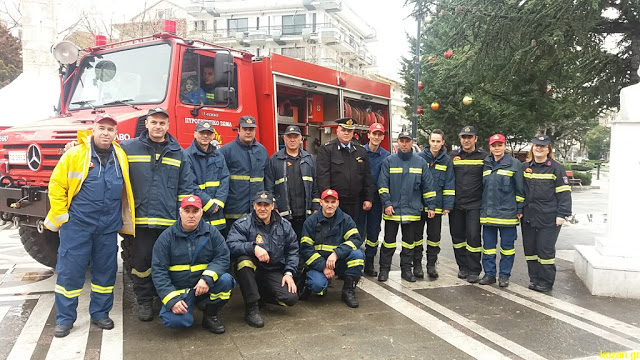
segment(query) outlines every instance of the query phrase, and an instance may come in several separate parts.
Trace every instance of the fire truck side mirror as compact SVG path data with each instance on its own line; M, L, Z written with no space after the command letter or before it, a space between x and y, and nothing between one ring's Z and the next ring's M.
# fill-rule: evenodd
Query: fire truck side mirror
M235 79L234 72L235 68L234 66L233 57L230 53L218 52L214 59L214 68L215 82L216 86L233 86L233 82Z
M214 95L216 103L221 104L227 103L230 107L234 108L237 103L237 93L233 87L221 87L223 86L214 88Z

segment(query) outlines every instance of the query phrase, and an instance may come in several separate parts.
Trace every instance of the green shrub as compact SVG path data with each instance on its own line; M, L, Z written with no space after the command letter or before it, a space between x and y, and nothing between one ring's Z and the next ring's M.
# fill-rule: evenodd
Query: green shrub
M581 164L573 163L567 163L563 164L566 170L583 171L587 171L591 170L595 168L595 165L590 163L584 162L586 163L579 163Z
M592 175L590 172L585 172L574 170L573 171L573 177L581 180L582 185L591 185Z

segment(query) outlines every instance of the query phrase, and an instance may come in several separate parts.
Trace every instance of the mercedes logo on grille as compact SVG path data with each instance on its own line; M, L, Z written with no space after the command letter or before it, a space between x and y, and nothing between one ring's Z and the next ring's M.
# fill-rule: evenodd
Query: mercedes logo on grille
M40 147L36 144L31 144L27 150L27 164L29 168L33 171L39 171L41 167L42 161L42 156Z

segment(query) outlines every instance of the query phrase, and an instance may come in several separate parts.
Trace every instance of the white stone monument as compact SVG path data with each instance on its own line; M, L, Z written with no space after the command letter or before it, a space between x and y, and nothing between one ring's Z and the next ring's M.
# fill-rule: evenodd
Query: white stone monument
M618 118L612 122L611 131L608 219L608 232L604 237L596 239L595 246L577 245L574 264L576 273L583 281L593 295L640 299L640 232L638 216L640 208L640 158L636 154L636 147L640 133L640 83L622 89L620 95L620 110ZM601 204L593 204L593 208L598 208Z

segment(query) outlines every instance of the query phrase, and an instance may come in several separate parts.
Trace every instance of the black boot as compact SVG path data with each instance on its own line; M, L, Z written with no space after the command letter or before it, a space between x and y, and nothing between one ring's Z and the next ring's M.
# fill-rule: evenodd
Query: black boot
M436 279L440 276L439 275L436 269L436 267L437 257L431 256L427 256L427 274L429 278Z
M355 290L360 277L348 276L344 276L344 283L342 291L342 299L349 307L354 308L358 308L359 304L355 294Z
M138 319L141 321L152 321L154 317L153 311L152 304L153 303L150 302L146 303L138 304Z
M375 272L374 258L367 257L366 259L365 257L364 274L367 276L374 277L378 276L378 272L376 270Z
M411 268L407 268L409 269L405 269L401 270L401 278L407 281L412 282L416 282L416 278L412 271L411 272Z
M250 326L258 328L262 328L264 326L264 322L261 316L259 308L258 301L246 304L245 309L245 315L244 319Z
M421 259L414 259L413 266L413 275L417 278L424 278L424 272L422 266Z
M218 315L218 311L222 307L216 304L214 305L206 305L205 311L203 316L202 325L203 327L213 333L217 334L221 334L225 332L225 327Z
M378 276L378 281L383 282L387 281L388 279L389 270L387 269L383 269L381 268L379 273Z

